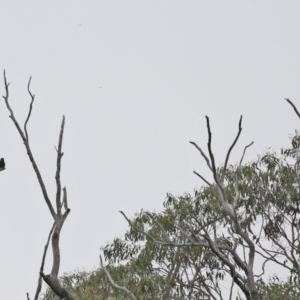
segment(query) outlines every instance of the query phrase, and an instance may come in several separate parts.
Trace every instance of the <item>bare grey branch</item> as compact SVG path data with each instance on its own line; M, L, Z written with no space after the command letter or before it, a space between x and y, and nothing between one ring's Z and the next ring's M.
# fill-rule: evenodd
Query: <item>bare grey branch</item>
M111 285L115 288L124 292L129 298L133 300L137 300L137 299L133 294L133 293L129 291L126 287L118 285L112 278L109 272L106 268L104 264L103 263L101 254L100 256L99 254L101 266L106 274L108 278Z

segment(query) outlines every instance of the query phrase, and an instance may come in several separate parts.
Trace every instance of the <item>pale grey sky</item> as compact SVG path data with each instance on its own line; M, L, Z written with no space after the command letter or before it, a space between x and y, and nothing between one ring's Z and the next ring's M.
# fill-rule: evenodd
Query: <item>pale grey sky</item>
M288 97L300 108L300 17L300 1L63 1L1 1L0 5L0 69L6 69L11 94L10 102L20 122L25 120L30 99L26 91L29 76L32 76L32 91L36 96L32 117L28 126L32 149L52 199L55 194L55 151L62 114L66 116L62 181L67 187L71 212L64 226L61 238L61 273L84 268L88 270L99 265L98 257L100 246L125 232L127 224L118 211L123 210L130 216L142 208L160 210L167 192L181 194L203 185L191 171L196 170L209 178L209 172L197 152L187 141L194 140L205 149L207 140L205 115L210 116L213 133L213 149L219 163L223 161L227 150L236 134L240 114L244 116L242 136L232 155L231 163L239 160L243 147L251 141L255 142L246 155L246 160L253 159L267 147L279 148L288 144L288 137L299 125L299 120L283 98ZM1 253L0 258L0 299L25 299L26 291L33 297L36 287L42 252L52 221L20 137L10 119L3 100L0 110L1 157L5 158L8 168L1 174L0 196L2 203L0 218ZM49 254L45 273L49 272L52 258ZM5 90L0 84L2 96Z

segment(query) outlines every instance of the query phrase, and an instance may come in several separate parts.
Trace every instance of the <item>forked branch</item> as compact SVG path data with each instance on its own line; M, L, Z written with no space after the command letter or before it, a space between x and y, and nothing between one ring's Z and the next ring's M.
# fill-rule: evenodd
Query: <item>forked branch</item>
M45 281L56 294L62 299L71 300L75 300L73 296L64 288L61 285L58 279L58 275L60 266L60 255L59 240L62 227L70 211L67 204L67 197L66 188L63 189L63 201L66 212L62 216L61 209L62 205L61 200L61 183L60 178L62 151L62 145L65 121L65 117L63 117L61 127L59 138L57 154L56 179L57 190L56 193L56 205L57 211L55 212L47 193L46 188L39 170L32 153L29 142L29 138L27 130L27 125L31 115L35 96L31 93L30 89L31 77L30 77L27 88L31 99L28 115L24 124L24 133L22 130L14 115L12 108L11 108L8 100L9 96L9 84L7 81L5 71L4 73L5 96L3 96L7 107L10 113L10 117L14 123L24 143L28 155L38 179L44 198L54 220L54 225L50 232L47 243L45 247L41 266L39 274L40 274L38 285L35 297L35 300L38 298L41 288L41 277ZM52 237L53 263L51 272L48 276L43 273L43 269L47 250L49 242L51 235Z
M30 147L27 132L26 135L25 135L15 117L12 108L10 107L8 99L9 99L9 84L7 81L5 71L4 69L4 74L5 96L3 96L7 107L10 113L10 117L15 125L23 141L34 170L38 179L38 181L42 190L43 195L47 205L54 220L56 219L56 214L49 198L47 192L46 188L39 170L34 158L31 150ZM26 129L26 125L30 117L32 108L33 101L32 99L31 103L28 116L24 126ZM34 100L34 95L33 98Z
M244 266L243 270L247 279L247 283L248 287L243 289L245 282L241 282L235 277L236 271L235 267L233 265L231 266L225 261L223 256L215 246L214 242L208 240L211 250L229 267L231 271L231 275L235 281L244 292L246 294L248 293L253 295L253 299L258 299L258 294L254 279L253 269L255 252L255 248L254 244L245 231L241 227L234 210L234 205L232 206L228 201L226 193L223 185L230 154L237 142L239 137L242 130L241 123L242 125L242 115L239 121L239 126L237 135L232 144L228 150L225 161L224 165L224 169L221 178L220 178L216 168L214 155L213 154L211 145L212 139L212 134L211 132L209 118L206 116L207 129L208 133L208 143L207 143L210 160L207 164L212 166L211 171L212 171L214 180L218 188L218 200L225 213L229 216L234 227L236 233L246 242L249 247L249 255L247 266ZM237 201L239 196L238 187L238 179L236 176L236 181L235 186L236 196L233 205ZM241 164L245 154L247 148L253 144L251 143L245 147L240 163ZM240 260L238 255L233 249L233 255L236 261Z

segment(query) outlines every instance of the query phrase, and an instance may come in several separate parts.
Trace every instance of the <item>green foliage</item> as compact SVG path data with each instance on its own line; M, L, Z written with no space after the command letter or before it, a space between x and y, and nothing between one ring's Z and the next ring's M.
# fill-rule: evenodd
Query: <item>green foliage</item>
M299 299L300 291L299 284L298 282L284 281L280 280L275 274L273 277L269 279L268 283L260 282L259 284L260 292L261 290L262 299L277 300L295 300Z
M109 300L128 299L123 293L117 290L113 289L108 280L106 275L102 269L100 269L89 272L76 271L70 274L66 274L60 278L61 285L72 293L76 300ZM141 279L139 270L136 270L132 268L131 264L124 265L126 266L121 265L117 267L107 267L111 275L118 284L128 287L140 300L159 299L158 295L162 285L163 279L153 274L143 276L142 281ZM48 288L44 294L39 298L42 300L57 300L61 299L58 297Z
M174 299L205 299L210 294L220 300L221 286L223 280L227 280L224 285L228 286L228 280L232 281L232 272L218 257L209 244L209 236L218 246L218 251L236 267L236 272L240 271L232 253L247 253L248 249L244 241L235 231L235 226L224 210L218 198L218 188L215 184L195 190L192 195L188 193L181 196L168 194L164 203L164 209L160 212L140 211L131 220L132 224L126 232L123 238L116 238L110 243L101 248L108 263L108 268L115 282L128 288L139 299L160 299L164 296ZM255 242L256 255L260 255L266 262L271 261L281 268L290 272L290 281L282 282L274 275L268 282L261 277L257 283L263 299L296 299L300 292L297 285L299 279L300 223L300 181L299 154L300 137L297 132L291 139L291 147L280 151L280 155L273 151L269 151L255 161L239 167L232 165L228 166L225 172L224 190L227 202L232 206L241 228ZM98 270L90 273L78 272L61 277L62 284L78 299L88 300L93 299L127 299L122 293L112 288L102 270ZM51 292L47 291L44 300L57 299L51 297ZM220 176L224 171L222 165L217 171ZM247 260L247 254L242 259Z

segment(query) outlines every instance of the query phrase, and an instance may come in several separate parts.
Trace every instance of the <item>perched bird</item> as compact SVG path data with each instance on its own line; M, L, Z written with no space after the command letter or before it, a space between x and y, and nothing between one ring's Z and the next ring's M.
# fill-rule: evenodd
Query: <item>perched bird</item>
M4 158L1 158L0 163L0 169L4 169L5 167L5 165Z

